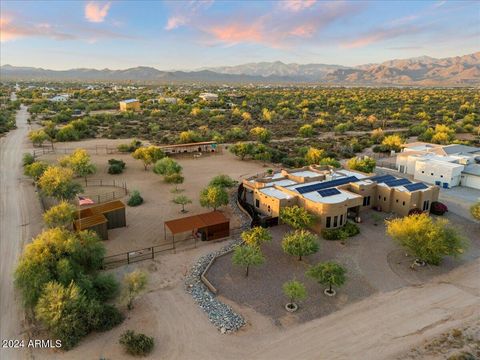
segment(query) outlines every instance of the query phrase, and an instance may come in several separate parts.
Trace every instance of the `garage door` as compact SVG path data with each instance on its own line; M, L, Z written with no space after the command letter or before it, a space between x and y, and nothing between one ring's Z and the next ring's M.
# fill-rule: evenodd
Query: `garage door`
M464 178L462 180L462 185L468 187L478 189L480 189L480 176L465 174L463 174Z

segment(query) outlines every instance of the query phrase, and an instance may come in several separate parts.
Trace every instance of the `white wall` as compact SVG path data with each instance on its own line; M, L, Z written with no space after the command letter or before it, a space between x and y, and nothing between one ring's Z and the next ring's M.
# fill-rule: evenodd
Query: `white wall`
M414 179L425 182L430 184L434 184L437 182L441 182L440 186L444 188L444 183L447 183L449 188L450 187L458 186L460 182L461 173L465 166L459 164L455 166L451 166L451 163L448 164L436 161L430 161L416 161L415 168Z
M480 176L478 176L470 174L462 174L461 177L461 185L467 187L473 188L476 189L480 189Z

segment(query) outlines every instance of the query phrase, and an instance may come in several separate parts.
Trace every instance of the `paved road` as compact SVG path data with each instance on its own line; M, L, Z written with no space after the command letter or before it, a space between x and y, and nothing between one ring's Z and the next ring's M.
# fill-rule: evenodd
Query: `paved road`
M21 339L23 314L19 297L15 292L12 280L14 268L24 243L29 235L27 206L23 195L24 187L21 182L22 173L21 162L24 141L29 129L27 122L28 115L26 106L22 106L16 116L17 129L10 132L4 137L0 139L0 266L0 339ZM19 359L19 352L0 349L0 359Z

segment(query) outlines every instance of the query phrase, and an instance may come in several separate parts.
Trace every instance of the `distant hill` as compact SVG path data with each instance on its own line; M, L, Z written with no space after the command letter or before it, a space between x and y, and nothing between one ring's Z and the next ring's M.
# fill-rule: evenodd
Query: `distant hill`
M151 83L195 82L240 83L318 83L326 85L345 85L356 86L360 85L385 86L480 86L480 52L472 54L456 57L437 59L425 56L416 58L391 60L378 64L370 64L353 67L348 67L337 65L315 64L287 64L280 62L268 62L252 63L235 66L228 66L200 69L196 71L163 71L150 67L138 67L122 70L73 69L60 71L29 67L18 67L6 65L0 67L0 78L18 80L67 80L90 81L129 81Z

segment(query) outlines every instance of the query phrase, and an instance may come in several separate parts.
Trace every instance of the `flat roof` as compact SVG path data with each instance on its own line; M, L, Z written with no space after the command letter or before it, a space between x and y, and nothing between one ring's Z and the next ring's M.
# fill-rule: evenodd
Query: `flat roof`
M102 214L97 214L83 218L79 220L75 220L75 229L78 230L83 230L88 229L95 226L106 223L107 221L106 217Z
M290 195L287 193L273 187L269 187L267 188L263 188L259 191L268 196L270 196L279 199L289 199L293 197L294 196Z
M121 209L125 209L125 205L122 201L118 200L114 200L116 201L105 202L107 203L97 204L92 206L87 209L91 211L92 211L92 213L96 214L109 212Z
M125 103L129 103L138 102L138 100L136 99L127 99L125 100L119 101Z
M225 215L219 211L212 211L212 212L195 215L176 219L167 221L163 224L169 229L172 234L176 234L194 230L224 223L229 222L229 219L225 217Z
M447 167L453 168L464 167L464 165L447 161L443 161L435 159L424 159L420 161L422 162L426 162L428 164L433 164L442 166Z
M303 177L317 177L322 175L323 174L319 173L309 170L302 170L304 171L300 171L288 173L294 176Z
M334 195L328 196L323 196L317 191L315 191L303 194L305 198L315 202L320 203L332 204L342 202L351 199L362 197L362 196L354 193L336 188L340 192Z
M190 146L209 145L215 144L218 142L214 141L208 141L204 142L198 142L192 143L176 144L160 146L160 148L164 149L167 148L172 148Z
M282 186L286 187L287 186L298 184L296 181L288 179L278 179L280 180L275 180L265 184L266 186L266 187L274 185Z

